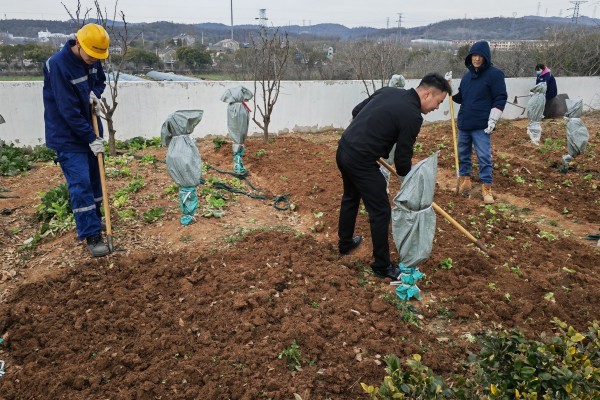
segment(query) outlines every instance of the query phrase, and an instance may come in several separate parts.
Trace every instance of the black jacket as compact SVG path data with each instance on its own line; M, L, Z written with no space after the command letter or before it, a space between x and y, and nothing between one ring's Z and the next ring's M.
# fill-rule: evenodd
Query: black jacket
M397 144L394 159L396 170L399 175L404 176L410 171L414 145L423 121L419 96L413 88L407 90L389 87L383 87L355 107L352 112L354 118L343 134L338 145L357 162L364 163L376 162L380 157L387 158L394 144Z

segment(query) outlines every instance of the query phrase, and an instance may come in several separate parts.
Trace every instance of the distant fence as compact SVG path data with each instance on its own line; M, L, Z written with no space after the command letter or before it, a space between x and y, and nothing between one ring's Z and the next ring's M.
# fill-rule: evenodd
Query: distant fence
M159 136L161 127L167 116L176 110L193 109L204 109L204 117L193 133L194 137L227 134L227 104L220 101L221 96L225 90L237 85L243 85L253 91L253 82L215 81L194 82L123 82L119 84L118 107L114 116L118 139L123 140L138 136L149 138ZM366 97L364 86L361 81L283 81L281 88L281 93L273 112L270 130L273 134L292 132L312 132L333 128L344 128L351 122L351 109ZM43 82L23 82L0 82L0 113L7 122L0 126L0 138L7 143L13 143L18 146L33 146L45 143L42 94ZM571 77L557 79L559 93L567 93L570 98L582 98L586 109L600 109L600 77ZM527 95L536 82L533 78L506 78L509 102L513 101L514 97ZM425 120L430 122L450 119L448 101L444 101L440 109L425 116ZM526 118L521 109L507 104L503 119ZM262 133L257 125L250 122L250 133ZM418 86L419 80L407 80L406 88ZM528 98L519 98L519 105L525 106ZM458 88L459 79L454 79L453 88Z

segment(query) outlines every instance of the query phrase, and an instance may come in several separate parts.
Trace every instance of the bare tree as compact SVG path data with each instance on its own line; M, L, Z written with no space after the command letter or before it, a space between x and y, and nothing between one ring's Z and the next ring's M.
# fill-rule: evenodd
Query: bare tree
M368 97L379 88L388 84L389 80L394 73L401 73L404 68L406 63L402 60L403 51L398 43L388 38L375 41L363 41L355 43L350 49L347 55L347 61L352 67L357 79L362 80Z
M129 42L128 39L128 31L126 19L124 14L121 10L118 14L122 22L122 28L116 27L116 23L118 0L115 1L111 21L108 20L108 14L107 10L102 8L98 0L94 0L94 4L96 11L96 23L103 26L107 31L111 39L111 47L120 49L120 55L118 64L112 65L110 54L105 63L105 71L107 71L107 84L109 88L110 98L110 103L104 95L101 100L102 115L100 116L106 121L109 133L109 151L112 156L116 155L116 131L113 116L118 105L118 84L121 71L125 65ZM80 17L82 12L80 0L78 0L77 7L74 14L62 3L72 20L76 22L79 28L86 24L91 9L86 9L82 17Z
M255 105L252 119L263 131L264 141L267 142L269 134L269 126L273 109L278 99L281 86L281 81L286 71L289 52L289 44L287 33L279 34L278 29L272 31L265 28L260 28L257 38L251 36L252 54L251 63L253 68L254 84L254 93ZM257 97L259 87L261 92L261 98ZM257 117L257 109L259 114Z

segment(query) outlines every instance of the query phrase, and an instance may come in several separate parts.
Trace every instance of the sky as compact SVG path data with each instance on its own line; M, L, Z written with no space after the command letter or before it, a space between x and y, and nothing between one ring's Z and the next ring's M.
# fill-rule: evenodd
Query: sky
M258 24L259 9L266 9L267 24L275 26L295 25L308 26L323 23L336 23L351 27L366 26L378 28L417 27L448 19L506 17L514 17L518 18L531 15L573 17L574 5L571 0L506 0L496 1L474 0L429 0L425 1L405 0L210 0L118 0L117 10L124 12L127 23L165 21L190 24L208 22L231 25L231 4L233 4L233 25ZM3 4L0 13L0 18L11 19L29 19L68 20L68 15L62 3L74 13L77 7L77 0L0 0ZM600 0L589 0L579 5L579 16L600 18ZM98 0L102 7L108 9L111 16L114 10L115 0ZM82 9L92 8L94 4L92 0L81 0Z

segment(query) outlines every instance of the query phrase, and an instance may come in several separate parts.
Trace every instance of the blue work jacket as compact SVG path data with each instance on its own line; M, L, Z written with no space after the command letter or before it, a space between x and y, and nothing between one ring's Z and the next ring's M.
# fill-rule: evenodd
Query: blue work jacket
M92 90L99 99L104 90L106 78L101 62L97 61L90 65L76 57L71 48L75 45L75 40L69 40L60 51L49 58L43 67L44 79L43 94L46 146L57 151L70 152L85 152L90 151L89 145L96 137L92 125L89 98ZM99 132L102 137L102 126L98 118Z

